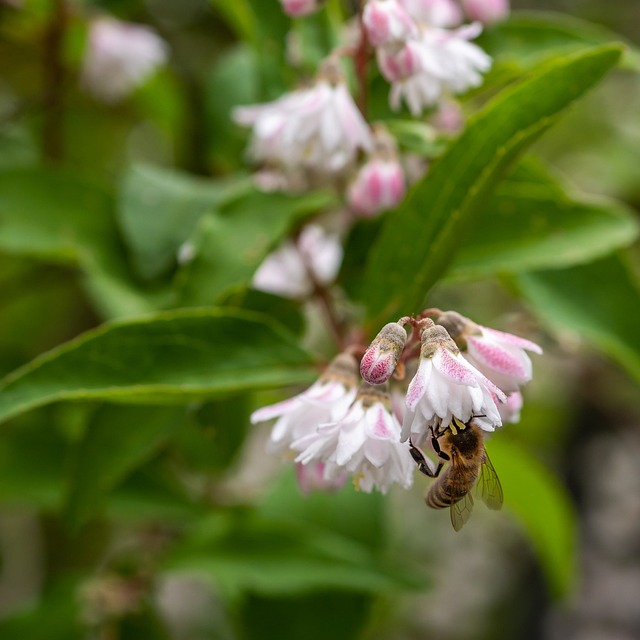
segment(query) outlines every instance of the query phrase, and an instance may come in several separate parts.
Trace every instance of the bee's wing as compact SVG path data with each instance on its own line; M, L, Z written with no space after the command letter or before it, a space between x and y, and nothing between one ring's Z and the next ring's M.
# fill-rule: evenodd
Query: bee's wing
M480 476L477 483L476 488L477 495L479 495L488 507L493 510L501 510L503 502L503 491L497 474L485 450L484 455L484 461L481 467Z
M451 504L450 511L451 522L455 531L459 531L462 527L469 519L471 515L474 503L471 493L467 493L462 499L457 502Z

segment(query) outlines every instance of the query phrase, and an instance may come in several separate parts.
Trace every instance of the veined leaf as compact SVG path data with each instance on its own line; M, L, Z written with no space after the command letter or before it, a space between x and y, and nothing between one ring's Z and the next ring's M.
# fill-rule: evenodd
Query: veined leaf
M505 90L470 120L467 128L434 165L426 177L414 187L398 210L388 217L369 254L362 296L366 302L370 325L374 328L399 315L419 311L428 291L449 267L464 237L471 232L479 212L507 170L530 144L557 119L562 112L602 78L618 62L622 48L608 45L549 62L514 87Z
M518 173L503 182L487 207L480 214L474 233L466 238L459 250L449 275L454 278L475 278L500 273L514 273L544 268L557 268L571 266L598 258L620 247L630 245L638 236L639 226L635 216L621 203L604 198L575 198L548 174L545 178L540 167L532 170L532 162L520 164Z
M310 359L289 334L263 316L246 312L217 309L196 309L162 313L131 321L111 323L89 332L43 355L6 377L0 388L0 421L35 407L63 399L83 400L92 399L135 402L140 404L159 402L185 402L191 399L242 390L282 385L309 379L312 375Z

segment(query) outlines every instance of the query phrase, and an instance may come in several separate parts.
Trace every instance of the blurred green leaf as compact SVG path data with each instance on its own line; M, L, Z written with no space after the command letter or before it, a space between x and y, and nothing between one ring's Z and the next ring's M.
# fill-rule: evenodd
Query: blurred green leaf
M206 180L168 169L143 165L131 167L123 181L119 198L118 217L125 240L132 255L133 265L142 278L153 279L162 275L175 265L179 248L193 233L200 219L206 212L211 211L227 200L234 198L250 187L249 179L243 177L220 180Z
M604 27L567 14L538 11L516 11L506 20L486 29L478 40L478 44L485 49L496 59L497 63L515 63L521 66L528 67L553 56L570 54L586 47L617 43L623 40L622 36ZM629 43L625 43L626 49L622 58L622 66L636 71L640 70L640 51Z
M552 474L529 453L514 442L504 438L494 438L487 445L487 449L504 489L505 506L516 514L527 531L546 576L550 592L555 597L566 596L575 582L576 574L577 527L575 510L566 490Z
M189 399L242 390L296 383L311 377L310 360L291 335L262 316L245 312L216 309L201 309L163 313L137 320L107 324L45 354L8 376L0 388L0 421L35 407L63 399L85 400L96 399L142 403L163 402L185 402Z
M303 196L290 196L279 193L263 193L255 190L221 208L220 214L210 214L202 218L194 236L190 241L195 257L181 271L177 279L181 306L211 305L230 290L246 284L274 244L292 227L294 222L310 213L321 210L332 202L333 198L328 194L319 192Z
M126 406L104 405L95 415L76 451L74 469L71 477L66 500L66 513L68 521L75 526L81 524L102 507L106 494L135 468L149 458L185 420L185 410L181 407Z
M601 350L625 367L630 374L640 381L640 333L638 329L638 311L640 307L640 287L637 279L629 270L620 254L616 254L586 265L577 266L570 269L536 272L518 276L516 282L521 293L530 304L533 310L552 328L582 337L586 343Z
M472 232L477 214L507 170L527 147L543 132L548 129L562 112L602 78L618 61L621 51L619 47L610 46L592 49L569 57L556 59L544 65L523 81L504 91L469 121L468 127L433 166L427 176L414 187L397 211L389 215L369 254L361 299L366 300L370 326L375 327L399 315L418 311L428 292L450 265L465 236Z
M10 254L28 256L42 261L80 267L85 277L85 286L101 312L108 317L139 314L152 310L154 305L151 299L143 296L129 278L124 257L124 249L119 238L114 218L112 197L104 188L69 172L40 168L0 171L0 250Z
M480 212L472 235L468 236L459 249L449 275L454 278L477 278L501 272L515 273L533 269L564 267L587 262L633 242L637 238L640 227L633 213L620 203L602 198L586 198L568 193L549 175L544 182L539 169L532 173L531 181L526 181L524 174L530 163L521 166L516 180L507 179L498 188L489 205Z

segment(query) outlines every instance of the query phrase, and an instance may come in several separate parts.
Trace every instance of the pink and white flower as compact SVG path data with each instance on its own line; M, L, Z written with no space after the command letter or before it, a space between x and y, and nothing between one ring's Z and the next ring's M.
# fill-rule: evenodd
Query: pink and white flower
M430 26L444 28L450 28L458 26L462 21L462 12L454 0L399 0L411 17L418 22Z
M149 78L157 68L166 62L168 55L168 45L151 28L142 25L124 22L110 18L100 18L91 23L81 74L83 86L98 99L108 103L114 103L120 101Z
M327 285L335 279L341 265L343 254L343 248L337 235L327 232L320 226L311 224L303 228L295 243L291 241L285 241L281 247L267 256L253 276L252 285L259 290L295 299L307 297L313 293L316 284Z
M316 462L305 465L300 463L296 464L296 477L298 486L300 490L304 495L308 495L314 492L333 492L338 490L344 486L348 479L348 474L344 473L338 475L334 478L325 478L326 463L321 462Z
M414 464L407 446L400 442L400 424L389 409L390 403L388 392L380 387L372 387L364 383L356 399L348 411L342 418L322 424L313 432L293 442L292 448L300 452L296 459L297 463L308 464L320 461L325 462L325 479L346 473L352 474L357 488L368 493L375 488L385 494L393 483L397 483L408 489L413 481Z
M370 384L383 384L390 378L393 373L406 342L407 336L406 330L397 322L386 324L380 331L367 349L360 362L360 371L363 379Z
M470 19L479 21L485 24L489 24L503 20L507 18L509 13L509 0L461 0L462 7L467 15Z
M383 211L395 208L403 200L406 190L406 186L404 174L401 164L397 159L387 159L373 157L361 167L355 179L348 189L347 198L350 207L357 215L365 217L372 217Z
M275 452L281 453L290 447L293 442L315 432L319 425L342 418L347 412L356 397L358 380L358 364L355 358L348 354L342 353L335 357L319 379L310 387L302 393L281 402L261 408L251 414L251 423L254 424L278 418L270 435L270 447Z
M369 42L376 47L392 44L403 43L409 38L417 35L418 30L416 25L402 5L401 0L369 0L364 8L362 20Z
M482 73L487 71L491 65L491 58L477 46L469 41L480 33L482 27L477 23L452 31L434 28L423 28L419 41L410 41L396 55L385 52L379 53L378 59L382 73L392 84L390 103L393 109L398 109L403 98L407 103L413 115L420 115L425 107L432 106L446 93L461 93L482 83Z
M324 3L324 0L280 0L284 12L288 15L294 17L300 17L312 14L320 9Z
M466 423L473 417L477 425L484 430L491 431L502 424L500 416L494 397L503 403L506 399L505 394L479 371L466 361L444 327L432 324L422 331L422 345L418 370L408 388L406 401L407 409L403 423L402 434L403 442L410 437L415 444L419 444L428 436L429 428L449 424L454 417Z
M253 133L250 152L255 161L280 166L292 170L303 168L330 173L338 173L354 161L359 150L371 151L373 147L372 137L368 126L354 102L345 83L338 63L332 59L325 62L318 79L313 86L288 93L274 102L235 108L233 114L234 120L239 124L253 127Z
M521 411L523 404L523 399L522 394L518 391L508 394L506 402L498 404L498 408L503 422L516 423L520 421Z
M532 363L526 351L542 354L542 349L536 344L530 341L508 333L498 331L475 324L478 333L471 333L466 335L466 358L471 363L506 393L518 391L519 387L532 379Z

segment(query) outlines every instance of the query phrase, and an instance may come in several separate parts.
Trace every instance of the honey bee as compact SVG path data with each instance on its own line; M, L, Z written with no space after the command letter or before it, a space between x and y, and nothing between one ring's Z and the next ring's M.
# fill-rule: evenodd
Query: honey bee
M473 418L466 424L454 417L450 424L435 431L431 428L431 442L434 450L440 459L437 468L434 470L421 451L410 442L410 452L420 471L430 477L437 478L425 495L425 503L432 508L450 508L450 517L454 529L458 532L470 517L474 503L471 491L476 484L476 492L491 510L500 510L503 502L503 492L497 475L484 447L483 431L474 423ZM450 463L442 474L445 462Z

